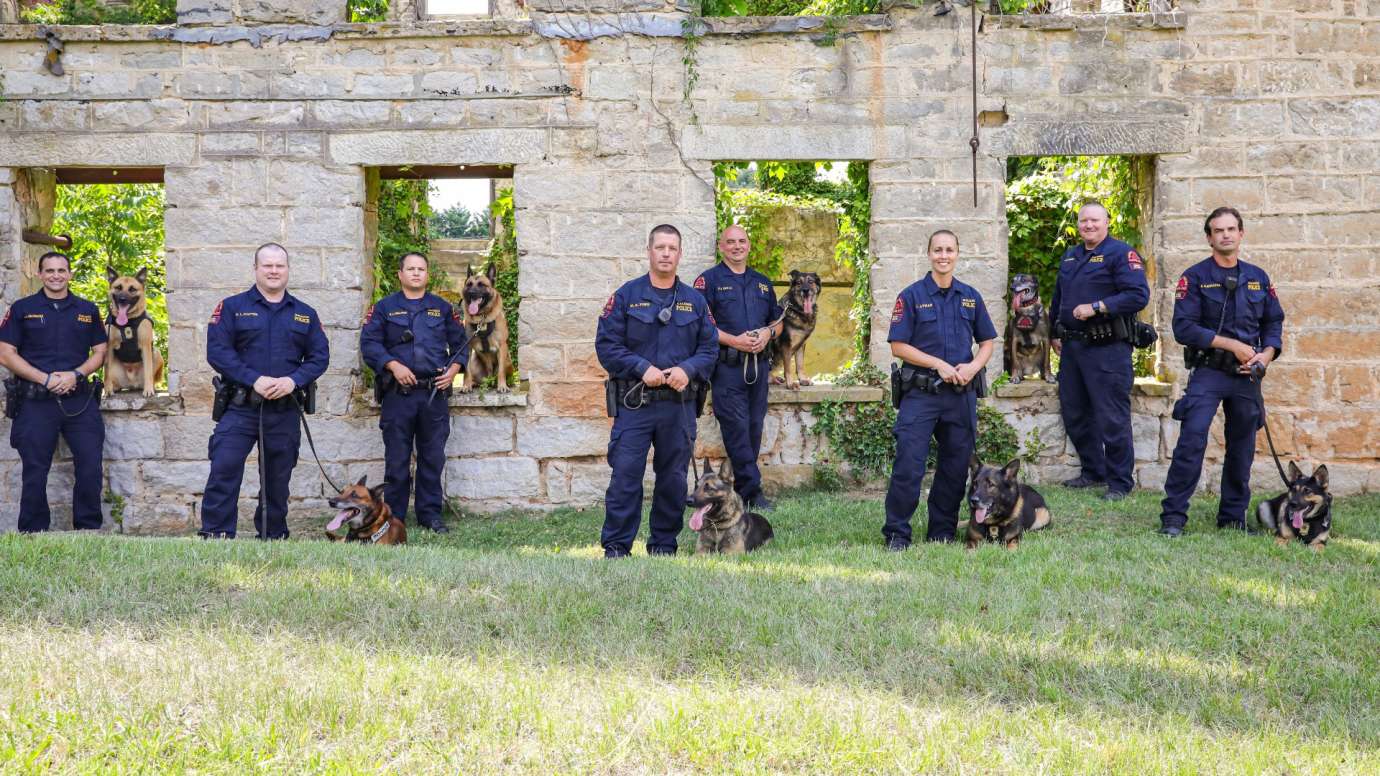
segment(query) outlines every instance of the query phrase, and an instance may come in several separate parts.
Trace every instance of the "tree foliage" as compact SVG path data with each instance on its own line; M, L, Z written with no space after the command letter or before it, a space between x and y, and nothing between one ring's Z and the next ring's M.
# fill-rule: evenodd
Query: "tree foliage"
M348 20L353 23L387 22L390 0L348 0L347 5Z
M415 252L430 256L431 222L432 212L427 200L433 186L426 180L381 180L377 202L378 214L377 245L374 258L375 286L371 302L374 302L401 289L397 275L400 258L407 253ZM430 268L428 289L433 290L444 285L447 277L434 264Z
M113 266L120 275L135 275L141 268L147 271L146 293L148 312L153 321L156 345L166 359L168 324L165 295L166 281L164 250L164 190L161 184L58 185L52 233L71 235L74 244L69 252L73 260L72 292L97 304L104 313L108 312L107 264Z
M704 0L702 16L840 16L876 13L880 6L880 0Z
M133 0L124 6L109 6L99 0L55 0L30 6L21 11L21 21L38 24L68 24L83 25L106 24L171 24L176 22L176 0Z
M490 223L487 215L480 212L472 212L459 203L449 208L432 213L430 229L434 238L452 239L490 237Z

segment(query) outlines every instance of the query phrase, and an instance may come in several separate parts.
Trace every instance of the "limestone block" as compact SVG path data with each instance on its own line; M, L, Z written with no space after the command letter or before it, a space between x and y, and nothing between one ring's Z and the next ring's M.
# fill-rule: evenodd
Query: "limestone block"
M376 419L370 418L349 419L322 415L316 415L310 421L317 452L323 461L345 462L350 461L366 461L381 458L382 446ZM312 461L311 452L304 434L299 452L303 460Z
M228 72L220 70L190 70L176 74L174 82L174 88L179 96L190 98L221 97L229 97L236 96L248 98L268 96L269 84L265 77L251 72Z
M271 76L271 92L275 97L302 98L316 98L343 95L346 90L346 76L342 73L311 71L309 72L276 73Z
M223 159L205 160L196 167L178 167L165 170L165 199L168 204L178 209L213 206L231 207L242 206L260 206L266 204L265 190L269 188L268 162L261 158L232 157Z
M177 0L176 8L179 25L190 25L228 24L234 21L234 15L233 10L234 0Z
M361 207L294 207L286 209L285 235L290 235L289 242L296 245L329 246L357 246L363 243L363 211Z
M0 146L0 166L29 167L49 167L56 165L116 166L157 166L190 164L196 153L196 135L172 133L146 134L101 133L86 135L73 135L49 133L10 134ZM11 75L6 73L7 88Z
M191 105L180 100L170 99L154 99L143 101L97 102L92 107L92 121L104 129L132 129L155 130L184 129L192 126Z
M542 129L474 129L447 131L439 130L396 132L368 132L334 135L330 138L330 154L338 163L372 165L437 164L508 164L539 162L546 152L546 131Z
M454 459L447 462L445 474L445 490L447 495L469 500L504 499L527 499L539 496L541 489L539 466L535 459L522 457L495 457L491 458L470 458Z
M201 150L203 155L255 155L260 152L261 144L261 137L259 133L253 132L229 132L227 133L205 133L201 135Z
M1155 461L1160 460L1161 441L1160 437L1161 429L1161 419L1157 416L1133 414L1131 419L1134 450L1136 461Z
M337 0L238 0L240 21L255 24L299 24L328 25L346 21L346 4Z
M1126 120L1111 122L1054 122L1028 118L1021 121L1012 121L1000 127L990 129L983 134L983 146L990 153L1001 155L1062 155L1096 153L1101 154L1162 154L1185 153L1190 150L1188 119Z
M209 460L189 461L146 460L143 464L143 484L160 499L173 494L199 495L204 492L210 468Z
M785 465L812 464L817 462L825 445L823 438L818 435L810 433L809 428L814 420L807 411L785 413L781 415L780 447L779 451L780 461Z
M26 101L22 103L21 118L25 130L77 130L86 129L88 125L88 114L87 103L58 101L48 102Z
M120 532L131 535L167 536L182 535L194 532L200 526L195 522L193 506L190 502L161 501L151 502L129 502L125 504Z
M162 418L160 422L161 431L163 435L163 456L165 463L168 459L193 461L205 459L209 456L209 438L215 424L208 415L175 415Z
M105 437L103 456L110 460L158 458L163 454L163 440L159 419L109 416L105 420Z
M48 96L68 93L72 87L70 76L57 76L49 74L46 70L23 70L5 71L4 94L10 98L33 96Z
M515 420L512 416L506 415L473 414L457 415L452 414L450 418L451 433L448 438L445 452L447 457L486 455L512 453L514 449Z
M569 472L569 495L571 502L579 504L592 504L602 501L605 497L612 471L606 462L592 463L583 463L573 462L568 464Z
M260 202L310 205L314 207L341 207L361 202L364 198L364 175L357 168L324 164L313 161L301 161L293 159L276 159L267 164L267 198L260 192Z
M279 101L271 102L237 102L214 102L204 107L209 127L214 128L285 128L300 127L304 122L306 110L304 103Z
M1358 97L1347 99L1295 99L1288 102L1288 110L1291 129L1298 134L1308 136L1339 137L1353 137L1374 136L1375 126L1380 126L1380 97Z
M213 246L248 246L252 254L252 247L271 241L284 242L282 209L243 206L222 208L178 206L165 212L165 244L170 248ZM213 274L209 280L219 279L225 283L224 268L207 267ZM188 281L194 280L191 269L184 266Z
M345 100L324 100L313 103L313 113L317 124L326 127L363 127L388 125L393 107L390 102L383 101Z
M682 130L682 146L686 157L709 159L746 159L815 160L869 159L902 155L906 148L904 127L843 127L742 126L712 125L708 126L688 126Z
M359 290L362 286L365 259L358 250L351 251L347 250L337 251L328 249L323 251L321 265L323 285L328 288Z
M421 93L425 95L447 95L458 96L471 95L479 91L479 85L478 78L475 72L467 71L432 71L426 73L421 77L420 84Z
M414 88L414 77L410 75L362 74L355 76L350 93L357 97L375 97L389 99L395 99L411 95Z
M565 458L582 456L607 455L610 422L607 418L595 419L585 419L554 417L519 418L517 425L517 450L519 454L540 458Z

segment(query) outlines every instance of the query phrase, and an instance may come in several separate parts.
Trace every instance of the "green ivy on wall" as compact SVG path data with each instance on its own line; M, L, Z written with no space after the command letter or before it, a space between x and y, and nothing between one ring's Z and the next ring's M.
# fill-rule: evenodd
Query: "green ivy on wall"
M499 191L490 205L490 211L497 233L491 243L485 267L496 266L496 286L503 299L509 334L508 345L512 375L509 385L517 385L521 375L518 363L518 327L520 299L518 291L519 267L516 236L513 189L509 187Z

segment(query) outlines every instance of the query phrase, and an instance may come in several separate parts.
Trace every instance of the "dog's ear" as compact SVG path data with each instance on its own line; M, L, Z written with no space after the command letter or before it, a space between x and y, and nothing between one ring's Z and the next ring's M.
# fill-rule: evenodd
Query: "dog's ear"
M496 262L490 261L486 274L490 281L496 285L496 275L497 271Z
M474 276L474 271L472 265L467 265L467 270L466 277L468 278Z
M368 490L373 501L377 503L384 503L384 491L388 482L384 482Z
M367 474L366 474L360 478L356 484L357 485L362 487L366 486L367 478Z
M801 275L800 271L796 269L792 269L789 273L793 281L797 279Z
M106 272L108 283L113 283L119 276L115 268L111 265L107 265Z
M703 471L703 476L707 476L712 473L712 467L709 459L706 457L702 459Z
M721 463L718 474L721 479L732 484L734 478L731 461L727 456Z
M1325 464L1319 464L1314 470L1311 477L1322 489L1327 489L1329 480L1329 474Z
M971 476L975 476L981 468L981 463L975 451L970 456L969 467Z
M1302 473L1295 461L1290 461L1287 468L1287 475L1291 483L1303 477Z
M147 284L147 276L148 272L147 267L142 268L136 273L135 278L142 284Z
M1014 458L1003 467L1002 472L1004 478L1011 481L1015 481L1019 475L1020 463L1020 458Z

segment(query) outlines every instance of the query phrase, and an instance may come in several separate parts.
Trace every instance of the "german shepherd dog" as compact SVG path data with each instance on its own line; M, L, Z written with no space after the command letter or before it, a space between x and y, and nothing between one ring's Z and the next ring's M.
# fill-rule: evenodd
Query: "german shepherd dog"
M467 393L491 374L496 377L498 394L510 392L507 381L510 368L508 346L509 332L501 296L496 287L496 266L491 262L486 273L475 274L472 267L468 267L462 295L465 308L464 325L469 341L470 354L460 392Z
M811 386L811 381L803 375L803 356L805 343L815 328L817 319L816 303L821 289L821 281L818 273L790 270L791 282L783 302L784 312L782 333L772 344L772 367L782 364L781 378L771 377L774 384L785 383L789 389L797 389L802 385ZM792 366L794 367L794 380L790 377Z
M703 460L703 473L697 476L692 502L696 509L689 521L690 528L699 533L696 554L740 554L753 551L774 537L772 528L768 520L759 514L748 512L740 496L733 490L733 476L731 462L725 459L716 475L707 458ZM695 473L692 461L691 474Z
M971 519L967 521L966 546L971 550L984 541L1003 542L1008 550L1016 550L1024 532L1043 529L1051 525L1051 516L1043 497L1030 486L1019 483L1018 478L1020 459L1014 459L1001 468L981 464L975 455L970 462L970 484L968 502L971 509Z
M1331 523L1331 507L1332 497L1329 491L1329 476L1326 465L1318 465L1309 477L1305 477L1295 462L1290 461L1287 472L1290 483L1287 492L1258 504L1256 516L1263 527L1275 533L1277 544L1283 546L1296 538L1315 551L1323 550L1329 538Z
M147 304L146 291L147 269L141 269L133 276L120 276L112 266L107 266L107 276L109 284L108 311L105 321L108 344L105 361L105 383L111 392L141 390L144 397L152 397L155 392L154 386L162 377L164 362L161 355L154 347L154 331L152 319L146 314Z
M367 474L355 484L346 486L339 494L328 502L331 507L340 510L326 527L325 534L332 541L355 541L376 544L397 545L406 544L406 528L402 521L395 517L383 499L384 483L371 489L366 486ZM347 535L343 538L333 533L343 525L348 525Z
M1015 274L1011 281L1011 314L1008 320L1005 335L1005 352L1006 368L1012 384L1020 383L1027 375L1040 375L1047 382L1056 382L1050 367L1050 351L1049 322L1039 295L1037 278L1027 274Z

